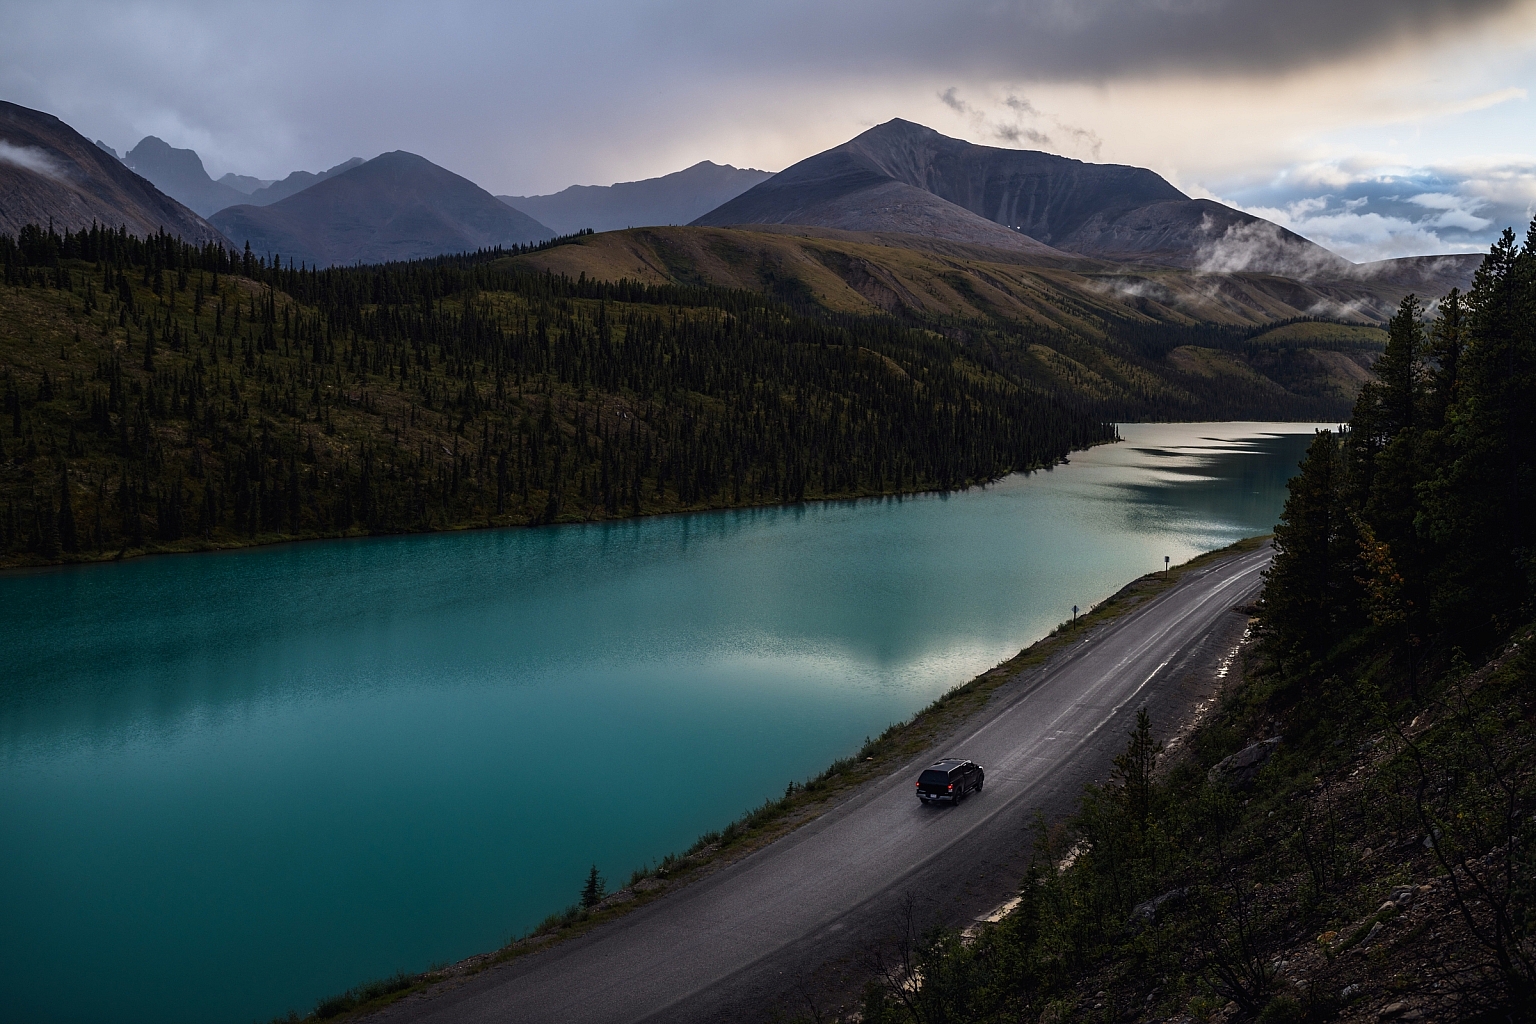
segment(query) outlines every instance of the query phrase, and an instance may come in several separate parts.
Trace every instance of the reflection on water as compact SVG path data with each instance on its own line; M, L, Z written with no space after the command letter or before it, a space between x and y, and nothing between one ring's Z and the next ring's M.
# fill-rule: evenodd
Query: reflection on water
M492 947L570 901L593 860L615 881L825 764L953 685L1004 658L1137 575L1272 527L1311 427L1273 424L1126 425L1123 443L1074 455L1071 465L960 494L737 511L573 527L331 542L1 576L0 815L0 1003L27 1020L247 1020L269 1017L364 979ZM655 783L680 757L712 765L685 801Z

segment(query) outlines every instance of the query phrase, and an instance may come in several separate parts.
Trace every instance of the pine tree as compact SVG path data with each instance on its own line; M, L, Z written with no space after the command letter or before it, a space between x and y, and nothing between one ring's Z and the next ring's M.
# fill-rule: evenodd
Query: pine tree
M1145 834L1151 815L1151 797L1153 789L1153 774L1158 760L1164 749L1162 743L1152 740L1150 718L1146 707L1138 709L1136 724L1131 733L1126 751L1114 758L1111 778L1119 784L1120 796L1131 823L1138 834Z
M1485 633L1531 598L1536 580L1536 522L1530 506L1536 498L1536 347L1536 226L1535 221L1524 245L1517 248L1512 231L1506 231L1477 272L1467 303L1462 348L1456 353L1454 386L1437 444L1443 447L1443 460L1423 488L1422 532L1437 546L1436 606L1443 626Z
M1288 483L1289 495L1281 520L1274 530L1274 558L1265 576L1267 582L1263 618L1267 629L1284 654L1308 660L1324 656L1340 636L1348 609L1355 608L1353 579L1358 547L1343 499L1344 469L1338 439L1331 431L1318 431L1296 476Z
M603 900L606 894L605 881L600 875L597 866L593 863L581 892L581 904L584 909L592 909Z

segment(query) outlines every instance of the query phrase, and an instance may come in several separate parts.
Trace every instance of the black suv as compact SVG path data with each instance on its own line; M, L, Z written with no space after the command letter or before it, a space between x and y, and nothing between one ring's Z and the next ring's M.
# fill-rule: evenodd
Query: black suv
M951 758L937 762L922 772L916 784L918 798L925 803L947 800L956 804L970 791L980 792L983 788L984 772L980 765L964 759Z

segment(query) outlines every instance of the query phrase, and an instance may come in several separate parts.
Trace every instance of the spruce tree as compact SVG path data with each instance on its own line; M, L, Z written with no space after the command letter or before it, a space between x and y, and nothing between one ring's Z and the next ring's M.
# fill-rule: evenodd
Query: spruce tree
M1263 616L1265 626L1284 655L1310 660L1323 657L1342 633L1342 610L1354 607L1353 597L1357 544L1343 499L1344 468L1338 438L1330 431L1318 431L1300 467L1300 472L1288 483L1289 495L1281 520L1274 529L1274 559L1265 574L1267 583Z
M605 898L606 892L604 879L600 875L595 862L591 867L581 892L581 904L584 909L592 909Z
M1486 634L1532 597L1536 584L1536 521L1530 508L1536 494L1536 343L1536 224L1523 245L1517 248L1512 231L1506 231L1479 269L1467 299L1463 345L1456 354L1455 382L1438 441L1444 448L1444 460L1423 487L1422 531L1437 547L1436 611L1445 626Z

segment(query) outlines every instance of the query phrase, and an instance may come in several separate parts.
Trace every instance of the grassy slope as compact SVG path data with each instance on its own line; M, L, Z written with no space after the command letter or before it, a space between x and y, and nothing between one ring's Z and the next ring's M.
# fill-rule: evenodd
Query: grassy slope
M1254 325L1315 314L1320 304L1347 294L1341 286L1298 282L1261 274L1199 275L1178 269L1122 266L1085 259L1061 263L1001 251L903 236L764 226L760 229L660 227L608 232L583 238L579 243L516 258L519 262L541 269L605 279L627 278L652 283L710 283L811 299L828 309L845 312L906 309L937 315L1007 318L1094 335L1105 318L1161 323ZM1356 286L1385 307L1400 297L1395 290Z
M1210 402L1210 395L1240 389L1257 399L1268 396L1281 403L1293 396L1331 405L1294 415L1343 415L1385 339L1375 326L1322 323L1292 323L1215 354L1198 340L1175 351L1138 352L1112 337L1128 327L1241 328L1305 316L1330 300L1331 290L1262 275L1203 276L1164 268L1123 268L1086 260L1058 266L989 250L917 239L801 229L759 230L664 227L611 232L585 237L575 244L515 258L518 264L552 272L610 280L625 278L650 283L712 284L752 289L838 313L894 312L963 336L997 330L1024 375L1046 387L1106 403L1125 418L1159 418Z

